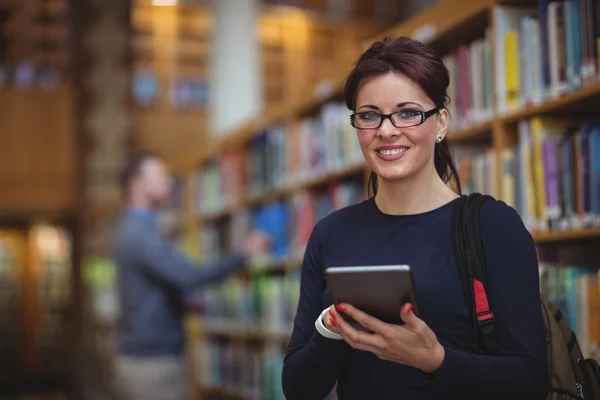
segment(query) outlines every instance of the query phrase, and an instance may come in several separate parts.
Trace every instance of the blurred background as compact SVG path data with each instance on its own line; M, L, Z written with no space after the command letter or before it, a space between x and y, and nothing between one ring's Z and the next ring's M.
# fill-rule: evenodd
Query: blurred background
M600 6L593 0L535 1L457 0L0 0L0 400L118 399L113 386L115 329L119 316L117 281L110 245L124 199L120 177L127 155L134 149L155 150L165 158L176 180L176 191L162 221L173 242L194 261L215 260L240 247L252 221L259 221L275 238L273 249L257 269L206 289L201 310L190 310L186 320L190 399L283 399L280 382L282 363L299 294L299 271L305 244L316 221L330 211L365 199L368 172L343 102L343 80L362 50L387 34L409 36L426 42L442 55L451 75L451 139L465 192L478 191L494 195L518 209L539 250L541 286L569 318L587 355L599 358L600 326L599 260L600 226L600 126L596 122L600 96Z

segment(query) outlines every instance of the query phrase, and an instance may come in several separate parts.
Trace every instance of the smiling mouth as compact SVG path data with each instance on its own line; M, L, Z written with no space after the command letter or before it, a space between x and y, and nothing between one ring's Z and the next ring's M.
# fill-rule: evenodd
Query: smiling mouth
M400 154L405 152L409 148L405 147L398 147L400 148L386 149L380 149L376 150L378 153L384 156L392 156Z

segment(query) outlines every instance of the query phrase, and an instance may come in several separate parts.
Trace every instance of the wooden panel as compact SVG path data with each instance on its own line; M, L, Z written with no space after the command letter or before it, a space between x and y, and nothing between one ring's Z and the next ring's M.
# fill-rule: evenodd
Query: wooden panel
M208 113L200 111L183 112L164 110L139 110L137 125L139 133L136 139L136 147L158 151L165 158L169 164L174 165L183 158L189 158L191 154L197 154L205 142L206 130L208 123Z
M425 11L403 22L384 34L380 35L408 36L429 43L435 41L443 41L444 43L451 43L453 46L466 40L474 29L463 29L467 22L473 20L469 25L470 27L474 23L480 23L487 24L487 11L490 6L498 2L497 0L480 0L476 1L468 0L442 0L432 6ZM438 44L435 49L443 53L448 49ZM372 40L364 43L365 49L372 44Z
M0 90L0 167L0 214L20 214L36 212L45 213L64 212L72 209L74 205L74 162L75 156L73 118L71 95L68 87L62 87L58 90L49 91L35 90Z

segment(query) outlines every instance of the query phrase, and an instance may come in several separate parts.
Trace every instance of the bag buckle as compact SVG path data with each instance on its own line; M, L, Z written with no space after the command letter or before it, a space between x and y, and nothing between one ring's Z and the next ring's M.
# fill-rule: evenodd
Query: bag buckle
M483 333L487 334L491 333L493 324L495 323L495 317L493 312L489 310L481 312L476 315L479 328Z

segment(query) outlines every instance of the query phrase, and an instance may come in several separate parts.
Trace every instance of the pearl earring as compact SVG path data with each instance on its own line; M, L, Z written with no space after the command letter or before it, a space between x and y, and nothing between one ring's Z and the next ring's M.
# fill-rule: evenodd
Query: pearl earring
M441 142L443 138L442 137L439 133L436 138L436 140L439 144Z

